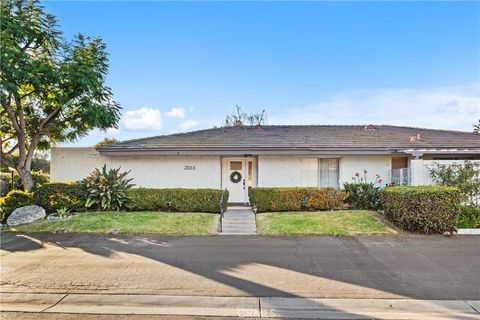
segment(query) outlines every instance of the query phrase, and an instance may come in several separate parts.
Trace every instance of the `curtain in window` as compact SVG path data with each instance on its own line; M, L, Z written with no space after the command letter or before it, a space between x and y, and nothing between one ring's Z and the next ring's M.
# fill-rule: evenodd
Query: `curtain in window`
M320 159L320 187L328 187L339 188L339 159Z

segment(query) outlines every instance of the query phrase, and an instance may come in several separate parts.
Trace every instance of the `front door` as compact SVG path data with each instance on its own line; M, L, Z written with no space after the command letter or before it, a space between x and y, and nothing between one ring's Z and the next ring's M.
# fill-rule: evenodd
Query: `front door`
M226 182L226 188L229 192L229 202L234 203L247 203L247 188L246 183L247 175L246 160L242 158L230 158L232 159L227 159L226 163L227 167L225 180Z

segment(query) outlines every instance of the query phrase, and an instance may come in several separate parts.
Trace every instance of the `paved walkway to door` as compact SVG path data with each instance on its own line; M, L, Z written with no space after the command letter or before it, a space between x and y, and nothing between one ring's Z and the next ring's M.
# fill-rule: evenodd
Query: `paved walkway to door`
M222 221L222 229L221 234L234 235L247 235L256 233L256 226L255 215L251 207L239 206L229 206L224 214Z

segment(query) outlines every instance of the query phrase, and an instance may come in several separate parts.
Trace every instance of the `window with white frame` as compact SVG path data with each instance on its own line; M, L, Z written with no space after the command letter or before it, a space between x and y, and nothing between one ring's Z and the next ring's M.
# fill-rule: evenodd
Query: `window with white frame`
M319 171L320 175L319 180L319 187L326 187L339 188L339 158L323 158L319 160Z

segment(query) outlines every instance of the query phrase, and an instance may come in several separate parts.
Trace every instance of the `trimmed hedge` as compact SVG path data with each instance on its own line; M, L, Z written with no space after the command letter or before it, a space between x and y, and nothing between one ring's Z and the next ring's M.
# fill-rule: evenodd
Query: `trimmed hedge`
M83 184L77 183L68 183L54 182L52 183L47 183L41 186L34 194L34 203L44 208L48 214L64 207L74 211L85 210L86 196L87 193L86 188Z
M12 190L12 180L11 173L7 173L1 172L0 175L0 196L4 196ZM32 171L31 173L34 185L33 192L37 189L42 185L49 182L49 175L41 172L36 171ZM23 190L23 186L19 175L15 172L13 177L14 181L14 189Z
M126 191L127 195L130 199L127 207L129 211L167 211L190 212L199 212L220 213L219 204L223 190L211 189L164 189L142 188L134 188ZM225 208L228 201L228 191L224 191L223 206Z
M346 195L344 191L331 188L251 188L249 195L251 204L255 206L259 212L292 211L303 211L328 210L342 207Z
M456 229L456 222L460 207L460 194L458 189L453 187L423 186L398 186L384 188L379 191L380 198L386 218L398 226L406 230L413 231L419 231L427 234L434 233L441 233L447 231L452 231Z
M33 193L27 192L20 190L12 190L4 197L0 199L0 211L1 219L2 223L6 223L8 216L17 208L25 206L31 205L33 201Z

